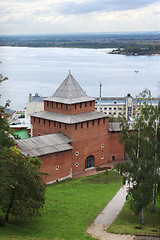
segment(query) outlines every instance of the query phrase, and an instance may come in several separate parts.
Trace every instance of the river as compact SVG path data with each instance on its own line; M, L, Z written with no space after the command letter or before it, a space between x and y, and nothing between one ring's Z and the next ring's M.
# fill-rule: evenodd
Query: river
M68 70L70 70L73 76L88 95L94 97L99 96L99 84L102 83L102 97L120 96L125 96L129 93L134 97L146 88L150 89L153 96L157 97L157 86L160 81L160 56L129 56L108 54L109 49L88 49L66 48L42 48L0 47L0 73L9 78L8 81L2 83L0 87L0 93L1 95L0 104L4 104L7 99L11 100L10 109L23 109L27 103L29 93L35 94L36 93L47 97L52 95L68 74Z

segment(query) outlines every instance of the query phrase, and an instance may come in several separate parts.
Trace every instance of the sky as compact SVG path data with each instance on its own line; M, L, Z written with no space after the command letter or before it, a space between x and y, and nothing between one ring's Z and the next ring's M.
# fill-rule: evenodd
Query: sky
M160 31L160 1L154 0L0 0L0 34L39 34L64 33L99 32L110 32L145 31Z

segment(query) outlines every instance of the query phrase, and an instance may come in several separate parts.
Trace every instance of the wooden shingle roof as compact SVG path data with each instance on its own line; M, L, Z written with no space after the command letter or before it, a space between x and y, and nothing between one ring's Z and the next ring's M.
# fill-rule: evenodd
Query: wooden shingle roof
M69 104L74 104L74 103L90 101L95 100L95 99L88 96L87 95L80 86L73 76L72 76L70 72L69 74L66 78L58 88L52 96L52 97L47 98L44 100L50 101L62 103Z
M46 155L48 154L60 152L70 150L73 148L69 143L71 143L72 140L63 134L61 133L57 133L55 134L51 134L40 136L29 138L17 140L15 141L18 147L25 156L29 155L33 157L38 156Z

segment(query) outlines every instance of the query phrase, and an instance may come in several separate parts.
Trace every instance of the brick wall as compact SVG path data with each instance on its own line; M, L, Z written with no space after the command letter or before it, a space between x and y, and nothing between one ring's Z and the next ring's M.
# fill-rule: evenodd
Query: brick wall
M69 175L70 175L72 166L71 157L71 150L67 151L66 151L58 153L50 154L43 156L40 157L40 158L42 162L41 170L48 173L49 175L43 177L45 183L51 182L57 179L63 178Z
M90 112L95 111L95 101L84 102L80 103L72 104L68 104L58 103L44 100L44 110L47 111L59 113L63 114L72 115L86 112Z

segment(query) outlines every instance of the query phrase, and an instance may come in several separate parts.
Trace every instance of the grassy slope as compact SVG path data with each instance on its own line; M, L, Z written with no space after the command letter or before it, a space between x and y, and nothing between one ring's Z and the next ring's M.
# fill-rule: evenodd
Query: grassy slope
M160 203L158 200L157 202L154 214L151 211L151 206L150 206L145 209L144 210L144 225L141 224L141 214L140 214L137 216L135 216L133 212L130 210L128 201L126 202L123 208L118 217L112 225L111 224L107 231L109 232L116 233L124 234L139 235L147 235L160 236Z
M85 178L70 180L64 182L51 185L47 187L46 196L46 203L43 210L41 218L29 219L17 219L11 218L10 223L0 228L0 236L2 240L15 239L68 239L66 240L75 239L84 239L88 240L92 238L86 234L86 229L92 222L98 214L104 207L113 197L118 190L120 186L120 177L116 172L111 171L107 177L103 173L98 176L92 176Z

